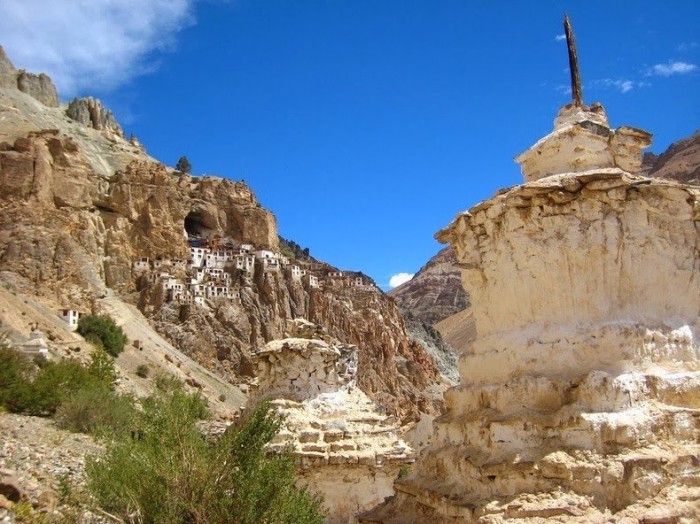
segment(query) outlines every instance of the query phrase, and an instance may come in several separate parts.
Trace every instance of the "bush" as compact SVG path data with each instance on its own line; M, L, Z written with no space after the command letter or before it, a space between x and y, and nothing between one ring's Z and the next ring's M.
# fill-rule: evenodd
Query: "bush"
M89 342L98 347L102 346L107 353L114 357L121 353L128 340L122 329L110 317L102 315L82 316L78 323L77 331Z
M148 377L150 370L149 366L145 364L139 364L136 368L135 373L136 371L136 375L144 379Z
M117 373L114 367L114 358L109 355L103 348L95 348L91 354L91 362L88 368L88 373L99 382L111 390L113 390L117 377Z
M188 175L191 171L192 167L190 162L186 156L182 156L178 161L175 166L175 170Z
M56 411L55 418L58 427L71 431L101 435L107 434L112 435L129 434L133 427L137 414L132 397L124 395L118 395L98 382L80 389L62 403Z
M30 403L31 393L31 381L32 365L29 359L9 348L7 345L3 344L0 348L0 406L11 412L20 412L24 407Z
M53 415L61 404L80 390L100 387L108 390L113 387L116 376L113 366L113 360L102 351L93 353L91 365L85 366L73 358L56 361L42 361L40 368L36 366L26 357L6 347L0 347L0 404L10 412L41 416Z
M281 420L264 404L255 409L245 423L213 444L207 443L195 426L202 400L198 396L184 393L181 387L168 390L161 389L142 403L143 411L138 418L138 438L122 438L109 441L104 456L88 458L86 468L89 488L104 509L128 519L136 515L138 521L146 523L168 522L173 523L219 523L249 524L258 523L321 524L324 518L320 498L295 487L295 470L292 457L288 454L272 455L265 451L265 446L280 428Z
M64 359L54 362L49 362L38 371L30 387L31 393L27 403L18 411L32 415L41 416L53 415L62 402L79 390L99 381L89 373L88 368L75 359Z

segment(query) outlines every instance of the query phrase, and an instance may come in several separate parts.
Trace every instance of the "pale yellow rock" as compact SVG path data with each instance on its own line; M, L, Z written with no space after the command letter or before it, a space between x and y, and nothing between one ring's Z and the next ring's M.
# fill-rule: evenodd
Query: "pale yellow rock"
M436 238L455 247L464 285L471 297L477 337L459 363L461 384L445 393L446 413L435 421L433 444L422 453L411 474L395 483L396 496L360 519L367 523L390 523L619 522L700 522L700 230L697 187L634 176L625 170L636 166L650 135L627 127L610 131L603 109L565 107L559 114L554 131L518 158L528 182L501 193L461 214Z

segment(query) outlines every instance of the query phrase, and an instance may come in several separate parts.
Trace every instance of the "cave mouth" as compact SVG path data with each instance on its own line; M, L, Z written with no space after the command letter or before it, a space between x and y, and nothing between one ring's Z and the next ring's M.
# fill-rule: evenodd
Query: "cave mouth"
M194 238L209 237L215 230L215 228L210 227L202 213L198 211L192 211L185 217L184 226L185 231L190 238Z

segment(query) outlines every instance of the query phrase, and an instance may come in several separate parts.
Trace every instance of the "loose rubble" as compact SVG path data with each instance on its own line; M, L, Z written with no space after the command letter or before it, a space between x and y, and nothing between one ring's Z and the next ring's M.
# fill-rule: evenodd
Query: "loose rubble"
M17 523L13 509L15 504L28 503L38 515L44 515L49 519L59 519L69 514L74 515L78 523L106 523L115 521L101 514L99 509L90 508L84 503L89 500L83 491L85 484L85 457L100 452L101 448L91 437L58 429L50 419L2 413L0 417L0 523ZM78 504L77 499L86 501Z

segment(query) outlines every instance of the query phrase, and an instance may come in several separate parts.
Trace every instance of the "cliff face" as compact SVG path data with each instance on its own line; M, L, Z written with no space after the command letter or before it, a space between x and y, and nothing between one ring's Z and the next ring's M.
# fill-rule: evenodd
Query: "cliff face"
M30 73L24 70L16 70L6 54L1 45L0 47L0 88L4 88L17 89L22 92L27 94L47 106L52 107L58 107L59 103L56 89L52 81L47 75Z
M52 130L33 134L16 140L12 146L5 144L0 152L0 182L3 188L1 201L2 259L3 269L15 272L26 287L55 297L59 302L75 306L103 292L105 286L129 292L135 286L131 273L132 261L141 256L186 256L188 251L183 234L185 218L193 213L216 229L247 242L276 247L277 239L274 216L261 208L246 185L218 179L171 175L162 165L146 160L136 160L110 178L96 176L90 164L71 138Z
M469 306L469 297L460 284L460 271L456 264L454 248L448 247L443 249L436 255L407 282L390 291L389 295L393 297L405 318L408 331L411 337L422 345L435 359L442 376L453 382L459 381L456 369L456 354L451 344L445 341L439 330L435 329L435 324L442 320L463 310Z
M253 277L231 268L232 285L240 294L240 301L212 299L210 308L167 301L161 280L146 277L134 270L134 262L142 258L187 260L191 255L186 235L225 238L233 242L278 252L279 242L274 215L261 207L247 185L213 177L195 177L174 173L146 155L139 145L125 140L97 101L74 102L72 119L65 114L65 108L48 107L12 86L0 90L0 277L20 292L39 297L53 308L73 308L85 312L99 309L98 299L113 290L140 308L175 346L227 379L236 382L251 375L250 350L284 334L286 321L300 315L325 325L333 336L359 346L360 362L358 381L369 395L393 412L412 419L420 409L431 410L431 400L420 390L436 378L435 364L422 347L407 336L403 320L393 301L371 284L355 287L330 281L315 286L303 285L286 271L269 273L258 270ZM320 277L334 270L323 263L304 261L315 265ZM186 279L183 270L173 276Z
M237 382L253 375L250 363L251 350L273 339L286 337L288 322L300 316L328 327L329 335L359 346L358 385L378 403L402 417L416 418L419 411L433 411L432 400L423 390L438 377L434 361L418 343L408 337L399 309L379 289L372 287L361 289L325 284L315 288L290 278L285 272L258 274L251 278L239 273L234 278L234 285L240 285L241 301L217 301L210 312L187 304L163 303L160 290L149 288L141 293L141 307L154 321L159 331L178 347L207 367L216 369L230 380Z
M586 170L587 163L549 155L569 148L582 158L601 143L586 135L585 112L581 115L584 132L552 133L535 146L543 146L545 168L566 172L541 178L503 192L461 214L436 238L455 247L465 286L472 298L477 337L460 359L461 384L445 393L447 413L436 420L434 443L422 453L411 475L395 483L395 498L363 518L363 522L482 522L611 522L696 522L700 517L699 475L700 385L700 188L632 175L609 164ZM640 142L631 146L639 151L648 138L638 132ZM527 172L541 170L534 160ZM567 172L578 164L582 171ZM563 139L566 147L555 147Z

